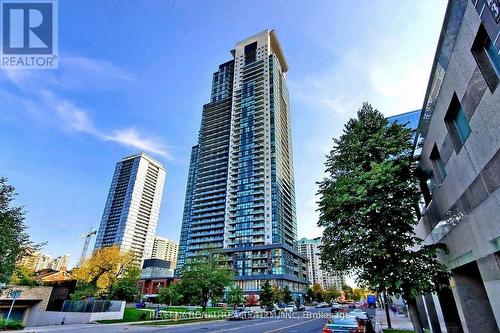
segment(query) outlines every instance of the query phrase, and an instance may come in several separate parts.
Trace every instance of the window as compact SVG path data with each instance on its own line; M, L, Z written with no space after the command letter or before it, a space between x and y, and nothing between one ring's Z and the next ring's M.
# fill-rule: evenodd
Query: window
M500 56L498 51L488 35L483 25L481 24L473 44L471 51L487 83L491 92L494 92L499 82L500 70Z
M436 145L434 145L430 156L430 160L431 160L434 172L433 172L435 176L439 183L440 184L442 183L446 176L446 171L445 166L442 160Z
M467 139L471 132L468 120L462 107L461 106L457 96L454 94L451 102L445 117L445 122L457 155L458 153Z
M256 56L257 42L253 42L253 43L246 45L244 49L245 57L245 65L256 61Z

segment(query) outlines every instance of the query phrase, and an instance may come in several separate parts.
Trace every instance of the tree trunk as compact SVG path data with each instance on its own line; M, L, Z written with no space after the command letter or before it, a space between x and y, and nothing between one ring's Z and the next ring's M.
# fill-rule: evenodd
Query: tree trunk
M206 317L206 309L208 301L208 298L203 297L202 302L202 318L205 319Z
M392 325L390 317L389 308L387 297L387 295L386 291L383 292L384 304L387 321L388 328L392 328Z
M410 297L407 301L408 305L408 310L410 317L410 319L413 325L414 329L416 333L422 333L424 332L421 323L419 314L415 298L414 297Z

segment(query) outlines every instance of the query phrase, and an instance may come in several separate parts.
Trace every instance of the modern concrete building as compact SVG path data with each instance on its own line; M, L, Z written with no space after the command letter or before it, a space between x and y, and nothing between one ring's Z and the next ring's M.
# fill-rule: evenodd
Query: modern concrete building
M153 249L153 243L156 232L158 218L166 172L161 163L144 153L140 153L126 158L117 163L103 215L96 239L95 249L116 244L124 251L133 250L136 263L140 265L141 261L150 257Z
M175 269L177 259L178 255L179 244L177 242L158 236L154 236L153 248L151 258L154 259L159 259L167 261L171 263L170 265L172 269Z
M266 279L281 286L287 286L298 295L304 292L307 286L307 259L298 253L296 232L295 201L291 135L290 105L285 76L288 66L274 31L265 30L238 43L232 53L233 59L219 66L219 70L213 75L211 101L203 107L202 122L197 146L193 147L180 243L178 266L182 266L187 258L198 255L212 248L223 249L237 273L236 281L247 293L259 291L262 284Z
M500 127L500 54L500 14L498 1L470 0L451 0L448 5L426 93L416 141L422 145L419 158L420 184L423 194L423 202L417 233L427 244L443 243L450 252L440 254L439 260L451 270L450 290L441 292L438 296L448 332L499 332L500 322ZM431 324L435 322L432 309L436 307L430 294L424 297Z
M345 284L345 276L340 273L330 272L321 268L320 250L321 242L321 238L320 237L313 239L302 238L299 242L299 252L308 259L308 273L310 284L320 284L324 290L334 285L337 290L342 290L342 285Z

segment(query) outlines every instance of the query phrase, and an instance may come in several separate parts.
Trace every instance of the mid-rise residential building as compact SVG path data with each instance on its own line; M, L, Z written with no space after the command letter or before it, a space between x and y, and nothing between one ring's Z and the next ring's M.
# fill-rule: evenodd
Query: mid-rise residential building
M321 260L320 256L321 250L321 237L310 239L302 238L299 242L299 252L308 259L308 273L310 284L319 284L324 290L333 286L338 290L342 290L342 285L345 284L345 278L344 274L336 272L331 272L326 270L321 267Z
M170 268L175 269L175 267L178 255L179 244L177 242L158 236L154 236L153 248L151 258L154 259L159 259L164 260L170 262Z
M275 32L266 30L239 42L231 52L233 59L219 66L219 70L213 76L210 103L204 105L198 143L192 150L180 243L178 267L182 267L187 259L213 249L222 249L237 274L236 280L246 293L258 292L262 283L268 280L283 287L287 285L297 295L304 293L307 286L307 259L298 253L296 235L295 196L292 153L290 105L285 77L288 67Z
M59 271L66 270L68 266L70 256L69 254L53 258L53 256L37 252L30 255L26 256L19 261L19 265L27 268L35 272L47 269Z
M136 264L140 265L141 261L150 257L153 249L153 244L156 231L166 172L161 163L143 152L125 158L117 163L103 215L96 239L95 249L107 246L118 245L122 251L133 251Z
M417 233L425 244L445 244L449 252L440 253L439 260L451 270L450 289L438 293L438 302L433 302L433 295L425 295L424 300L429 320L436 332L434 307L439 304L444 317L448 332L498 332L500 325L500 153L500 14L498 1L472 0L450 0L448 5L426 93L416 141L423 145L419 154L420 186L424 197Z

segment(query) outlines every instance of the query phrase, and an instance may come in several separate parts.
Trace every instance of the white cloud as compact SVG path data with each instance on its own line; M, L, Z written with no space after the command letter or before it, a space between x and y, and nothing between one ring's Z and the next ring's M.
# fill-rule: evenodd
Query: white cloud
M106 142L114 142L121 145L157 154L169 160L174 159L167 146L160 140L146 135L133 127L105 130L98 128L94 123L90 116L92 110L86 109L79 106L73 101L64 97L64 90L87 85L93 88L108 81L116 85L121 81L136 81L131 74L107 62L81 57L64 57L61 65L65 68L57 75L52 72L45 71L41 76L40 71L18 70L6 70L0 71L0 77L18 88L17 94L9 94L18 100L31 120L44 125L54 127L66 133L84 133ZM18 110L10 110L11 114L18 114Z
M132 128L112 131L114 132L110 135L104 135L105 140L117 142L121 144L148 151L158 154L171 161L173 158L167 148L159 141L149 138L143 136L136 130Z

